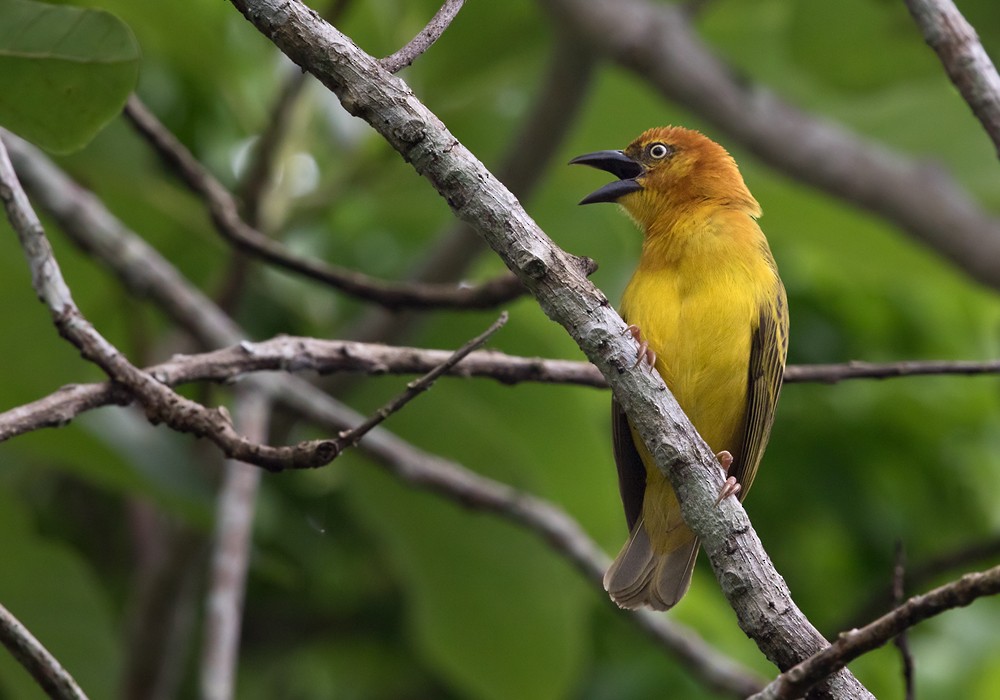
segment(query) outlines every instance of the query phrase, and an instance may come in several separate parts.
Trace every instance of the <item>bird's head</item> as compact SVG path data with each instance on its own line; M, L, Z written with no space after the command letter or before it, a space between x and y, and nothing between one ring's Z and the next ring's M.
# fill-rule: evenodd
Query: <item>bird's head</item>
M676 126L648 129L623 150L599 151L574 158L570 163L588 165L611 173L619 178L593 192L579 203L616 202L647 232L653 230L654 224L675 220L693 207L720 206L741 210L754 217L760 214L760 207L745 185L734 160L723 147L696 131Z

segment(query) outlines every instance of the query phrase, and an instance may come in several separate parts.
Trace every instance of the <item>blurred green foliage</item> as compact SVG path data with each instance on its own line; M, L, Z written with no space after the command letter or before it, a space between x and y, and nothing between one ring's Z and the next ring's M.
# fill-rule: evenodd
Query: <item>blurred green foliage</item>
M716 697L637 631L545 544L510 524L402 485L355 452L318 472L264 477L249 580L238 696L242 698L573 698ZM835 635L890 578L897 540L914 563L991 536L1000 530L998 434L1000 379L941 377L785 387L769 449L748 507L756 529L800 606L826 634ZM791 363L910 359L987 359L1000 355L1000 303L995 295L885 222L791 181L761 165L728 138L615 67L601 67L584 108L527 209L558 245L601 263L593 281L617 299L638 253L639 235L613 208L577 208L575 203L595 186L594 173L561 166L572 154L624 145L649 125L683 122L729 146L766 213L762 221L788 289L792 319ZM0 601L21 617L95 698L113 696L127 662L136 595L135 504L207 538L218 457L212 450L115 408L0 446ZM939 161L989 208L1000 209L1000 173L989 142L926 48L901 3L873 0L830 3L719 0L705 5L698 30L735 69L809 110L914 156ZM595 390L449 379L386 424L413 444L562 505L610 553L625 537L611 456L606 394ZM331 95L311 83L294 115L273 198L281 237L294 249L385 277L404 278L452 219L446 204L364 124L346 115ZM138 93L225 183L235 185L290 66L229 4L94 0L70 3L109 10L129 25L143 51ZM554 33L535 3L513 0L503 3L469 2L443 39L401 75L464 143L490 167L497 164L539 90ZM118 119L83 150L59 162L203 289L215 293L227 275L230 254L212 230L201 203L161 169L143 143ZM4 410L100 375L59 338L33 293L17 242L4 222L0 245L0 287L4 296L0 386ZM985 600L920 626L911 633L920 698L1000 697L1000 601ZM150 362L187 348L157 310L130 298L118 283L48 226L59 261L81 307L98 328L137 362ZM367 310L360 304L285 273L255 268L237 316L255 339L281 333L347 338ZM704 562L687 597L670 616L693 627L715 647L768 677L774 671L742 633ZM385 56L410 39L437 8L435 0L353 0L339 26L368 52ZM581 359L573 343L528 300L519 300L490 346L513 353ZM450 349L483 329L494 313L429 313L406 343ZM902 694L899 655L888 647L851 665L878 698ZM401 389L405 378L384 377L347 384L338 397L367 412ZM993 55L1000 49L1000 11L993 0L968 0L962 7ZM10 659L0 654L0 699L42 697ZM195 696L198 635L191 633L180 659L182 697ZM487 254L472 275L487 279L503 268Z

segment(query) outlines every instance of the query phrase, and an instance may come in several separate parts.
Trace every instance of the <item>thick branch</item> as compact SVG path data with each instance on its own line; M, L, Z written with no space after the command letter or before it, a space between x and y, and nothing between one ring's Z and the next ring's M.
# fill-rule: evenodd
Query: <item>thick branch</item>
M301 3L288 0L231 0L252 23L293 60L334 91L349 112L368 121L444 197L458 217L475 226L487 242L532 292L545 312L565 328L609 382L642 439L677 491L685 520L702 540L725 593L745 630L780 668L787 668L829 645L792 602L788 589L771 564L740 505L732 498L715 507L714 501L723 483L713 453L695 431L659 377L634 367L637 345L621 335L625 325L606 300L587 280L571 257L556 247L525 213L516 200L413 94L403 82L383 71L377 62ZM830 681L829 692L865 697L868 693L844 670Z
M966 574L958 580L923 595L913 597L904 604L862 628L842 633L832 645L782 674L758 694L754 695L752 700L790 700L801 697L810 687L859 656L881 646L907 629L928 618L955 607L967 606L977 598L1000 593L1000 565L984 572Z
M948 75L985 129L1000 156L1000 75L980 42L975 30L950 0L904 0L919 27L927 43L938 55Z
M936 166L916 161L813 115L800 111L764 88L741 80L736 70L722 63L696 34L681 7L667 3L652 3L645 0L541 0L560 26L576 34L578 40L642 77L669 99L678 102L721 129L768 164L791 177L875 212L948 258L980 282L1000 289L1000 221L984 212L959 186Z

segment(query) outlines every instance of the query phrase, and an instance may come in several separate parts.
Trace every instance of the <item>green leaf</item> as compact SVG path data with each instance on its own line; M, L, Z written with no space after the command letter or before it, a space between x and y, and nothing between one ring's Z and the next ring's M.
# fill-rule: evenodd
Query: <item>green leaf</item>
M24 0L3 0L0 4L0 124L51 151L64 153L82 148L118 113L137 81L139 58L138 46L129 28L114 16L104 11L52 5Z

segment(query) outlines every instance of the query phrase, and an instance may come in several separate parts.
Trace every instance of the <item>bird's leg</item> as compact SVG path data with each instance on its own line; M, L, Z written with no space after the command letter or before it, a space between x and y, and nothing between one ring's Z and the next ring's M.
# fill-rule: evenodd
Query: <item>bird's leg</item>
M724 450L716 454L718 460L723 471L727 478L714 505L718 505L728 497L737 495L741 491L741 486L734 476L728 475L728 471L733 462L733 458L730 452Z
M648 342L643 339L640 328L636 324L631 324L626 327L622 334L630 334L635 341L639 343L639 348L637 354L637 358L633 368L637 367L641 363L645 360L647 367L651 369L654 367L656 359L656 352L649 347Z

